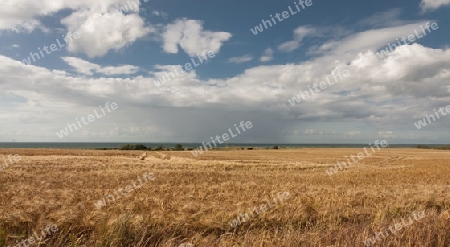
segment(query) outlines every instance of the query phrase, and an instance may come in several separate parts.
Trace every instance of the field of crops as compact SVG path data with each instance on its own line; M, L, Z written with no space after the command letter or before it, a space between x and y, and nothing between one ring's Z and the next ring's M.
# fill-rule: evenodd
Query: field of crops
M415 149L384 149L331 176L325 172L339 161L345 161L344 156L357 155L362 149L337 149L298 149L209 151L194 159L190 152L147 152L146 156L140 151L116 151L37 149L0 149L4 169L0 173L0 245L21 246L33 245L42 246L370 246L450 246L450 151Z

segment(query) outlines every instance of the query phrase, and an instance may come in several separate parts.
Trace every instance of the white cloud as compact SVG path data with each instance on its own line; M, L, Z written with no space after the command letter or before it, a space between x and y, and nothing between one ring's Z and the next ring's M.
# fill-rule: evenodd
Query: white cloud
M16 44L14 44L13 43L12 48L20 48L20 45Z
M91 58L105 55L109 50L116 50L116 51L133 43L138 39L155 30L151 27L145 27L145 23L138 14L125 14L121 13L116 10L111 10L103 13L93 12L89 10L79 11L72 14L68 17L62 20L62 23L67 26L69 32L80 32L80 38L75 40L68 45L68 50L75 53L79 52L84 53Z
M422 0L420 6L423 12L424 11L432 11L437 9L443 6L450 5L450 0Z
M294 30L294 40L292 41L288 41L278 46L278 49L283 52L291 52L299 48L303 39L306 37L311 36L320 36L321 31L316 27L317 28L306 26L301 26Z
M207 51L219 52L223 42L228 41L232 37L231 33L225 32L215 32L203 30L203 22L196 20L191 20L184 19L180 20L176 20L174 23L166 25L163 35L164 44L163 45L163 50L168 53L178 53L179 46L190 56L195 56L206 50Z
M336 55L348 53L354 55L360 52L370 50L375 50L392 43L396 42L396 38L401 38L402 36L415 35L414 30L421 30L420 25L425 25L428 21L421 21L421 22L393 27L374 29L353 34L350 35L341 39L329 41L325 43L313 51L315 53L320 53L324 54L327 53Z
M267 48L264 52L262 56L260 57L260 61L263 62L268 62L272 60L273 60L273 56L274 52L273 49L269 48Z
M243 55L245 56L237 57L233 57L228 60L230 63L234 63L238 64L248 62L253 60L254 59L253 56L249 55Z
M300 44L300 42L298 41L287 41L278 46L278 49L283 52L291 52L299 48Z
M36 2L28 2L24 0L18 0L14 1L10 0L6 0L6 3L4 0L0 5L0 30L12 30L16 32L31 32L35 28L40 25L40 22L34 18L38 16L43 15L48 11L52 11L46 6L45 1L41 4Z
M101 66L86 61L75 57L62 57L63 60L68 64L76 69L78 73L89 75L93 75L93 71L94 71L98 70Z
M139 68L136 66L129 65L115 66L109 66L103 67L97 64L91 63L82 59L74 57L61 57L65 62L76 69L78 73L89 75L93 75L94 72L106 75L115 75L130 74L134 74L138 72Z
M45 32L49 32L49 29L43 26L38 18L52 15L64 9L69 9L74 11L60 22L68 28L67 32L79 32L81 36L80 39L75 40L67 46L68 51L76 53L84 53L90 57L96 57L105 55L110 50L118 50L127 46L149 33L155 31L151 25L147 26L144 21L139 15L139 5L142 1L118 0L99 0L97 1L85 0L74 1L70 0L44 0L36 2L25 0L8 1L0 9L0 30L12 30L18 32L31 32L37 28L39 28Z
M97 72L102 74L109 75L122 75L127 74L129 75L137 73L139 71L139 67L131 65L123 65L119 66L109 66L103 67L97 70Z
M32 20L28 21L22 21L16 24L12 27L10 29L15 32L19 33L24 32L31 33L34 29L39 28L43 29L41 30L46 30L39 21L35 20Z
M364 119L376 122L384 116L391 116L384 120L388 122L394 118L399 121L408 114L414 115L412 109L424 109L425 113L429 105L423 104L420 99L429 99L432 95L434 100L443 104L449 97L448 80L450 76L448 69L450 65L450 50L432 49L416 44L400 47L395 54L380 60L373 50L361 53L353 58L350 63L340 64L328 63L328 58L324 57L294 65L282 65L260 66L248 69L244 73L228 79L199 79L193 71L164 85L168 87L155 87L153 80L165 71L171 71L172 68L161 66L162 72L154 72L152 77L139 76L127 79L117 78L107 78L89 79L74 77L31 65L25 66L9 58L0 56L0 92L15 90L33 92L38 87L41 93L47 91L55 96L60 95L53 90L63 87L69 95L75 91L94 97L96 92L107 94L113 98L122 98L132 102L148 103L154 106L160 104L170 106L192 106L201 107L210 102L231 107L258 106L267 110L276 109L294 113L295 118L307 119L313 117ZM300 90L307 91L307 86L325 79L336 68L350 70L350 76L325 90L316 96L294 107L285 108L289 99ZM65 61L75 67L81 73L88 74L95 71L106 72L104 67L76 58L65 57ZM405 105L410 104L407 110L400 108L386 109L372 105L382 102L390 102L390 100L397 102L403 100ZM299 71L294 77L283 76L279 73L287 68L291 71ZM203 85L207 85L210 94L203 95ZM10 79L18 75L22 78L16 82ZM283 82L282 91L278 85ZM178 90L176 95L172 90ZM343 90L348 92L343 94Z
M31 1L25 0L5 0L0 5L0 30L13 30L19 32L23 31L30 32L36 28L42 26L38 19L40 17L51 15L65 9L70 9L76 11L90 9L93 11L102 12L107 10L113 6L123 5L127 5L127 0L96 0L98 1L84 0L73 1L71 0L59 0L57 1L51 0Z
M153 11L152 14L156 16L161 17L165 19L169 16L168 15L166 12L162 11Z
M407 32L401 29L372 30L335 41L329 50L341 52L319 54L309 61L286 65L265 65L246 69L242 74L222 79L202 79L196 75L194 70L166 83L163 87L156 87L152 81L171 69L165 65L157 67L158 71L145 76L135 76L128 78L90 78L47 69L32 65L26 66L8 57L0 56L0 93L2 97L2 106L7 105L0 112L1 126L10 133L24 133L29 129L58 138L52 131L62 128L76 117L83 115L83 111L112 100L119 102L121 111L97 125L102 129L127 128L128 123L146 121L143 115L148 116L157 129L169 128L180 135L196 129L200 132L217 133L223 129L204 131L212 125L227 129L229 122L220 117L214 118L211 114L221 115L226 111L233 112L232 117L246 118L255 112L260 125L275 119L296 129L316 129L307 133L330 133L321 127L310 123L323 122L342 122L347 130L358 129L362 125L372 129L375 136L413 136L401 133L409 128L415 131L414 122L441 106L446 106L450 101L448 81L450 77L450 49L431 49L418 44L398 47L394 53L382 59L376 55L376 49L382 41L371 42L370 38L377 34L383 34L383 42L395 36L394 31ZM350 71L350 76L329 87L306 101L291 107L287 101L300 91L307 91L309 86L322 81L337 68ZM104 67L76 58L64 58L81 73L87 74L102 71L115 71L115 67ZM442 118L426 128L430 129L441 128L440 133L448 137L450 118ZM366 42L360 51L350 49L350 54L341 54L348 49L346 43L354 44L358 39ZM176 126L182 121L189 121L195 128L179 130ZM273 124L263 130L263 135L284 126ZM200 109L198 115L179 115L193 109ZM264 53L272 59L274 51L269 48ZM387 129L393 133L378 133L379 129ZM208 122L201 129L195 123ZM42 124L39 129L30 123ZM357 136L357 132L348 132L353 135ZM356 129L354 122L360 125ZM155 109L164 109L159 112Z

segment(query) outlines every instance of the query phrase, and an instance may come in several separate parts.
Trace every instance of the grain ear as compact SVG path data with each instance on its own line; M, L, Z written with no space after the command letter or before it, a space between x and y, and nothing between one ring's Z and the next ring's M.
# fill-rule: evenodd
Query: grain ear
M445 211L445 212L441 214L441 218L445 220L449 220L450 218L450 210L449 210Z

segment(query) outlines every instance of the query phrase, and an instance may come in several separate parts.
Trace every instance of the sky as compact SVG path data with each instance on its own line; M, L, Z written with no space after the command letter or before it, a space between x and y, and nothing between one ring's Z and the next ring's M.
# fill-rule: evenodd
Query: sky
M384 139L394 143L450 143L450 117L444 108L450 104L450 0L309 1L267 0L256 1L156 0L40 0L2 0L0 4L0 142L204 142L235 129L243 121L252 123L252 127L232 138L232 143L368 143Z

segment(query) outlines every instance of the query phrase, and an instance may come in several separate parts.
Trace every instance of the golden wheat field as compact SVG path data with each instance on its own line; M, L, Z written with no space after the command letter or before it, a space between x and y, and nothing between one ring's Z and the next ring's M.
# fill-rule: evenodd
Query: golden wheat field
M331 176L324 172L346 156L356 154L362 149L297 149L208 151L196 159L188 152L148 152L145 158L142 151L37 149L0 149L0 155L19 154L21 159L0 171L0 246L250 246L366 246L450 246L450 151L403 149L382 150ZM99 207L98 201L106 198L106 204ZM239 225L231 226L234 219L240 219ZM56 231L50 231L48 225L53 225ZM256 209L251 216L248 209ZM247 217L238 217L247 212ZM372 237L372 244L366 241Z

